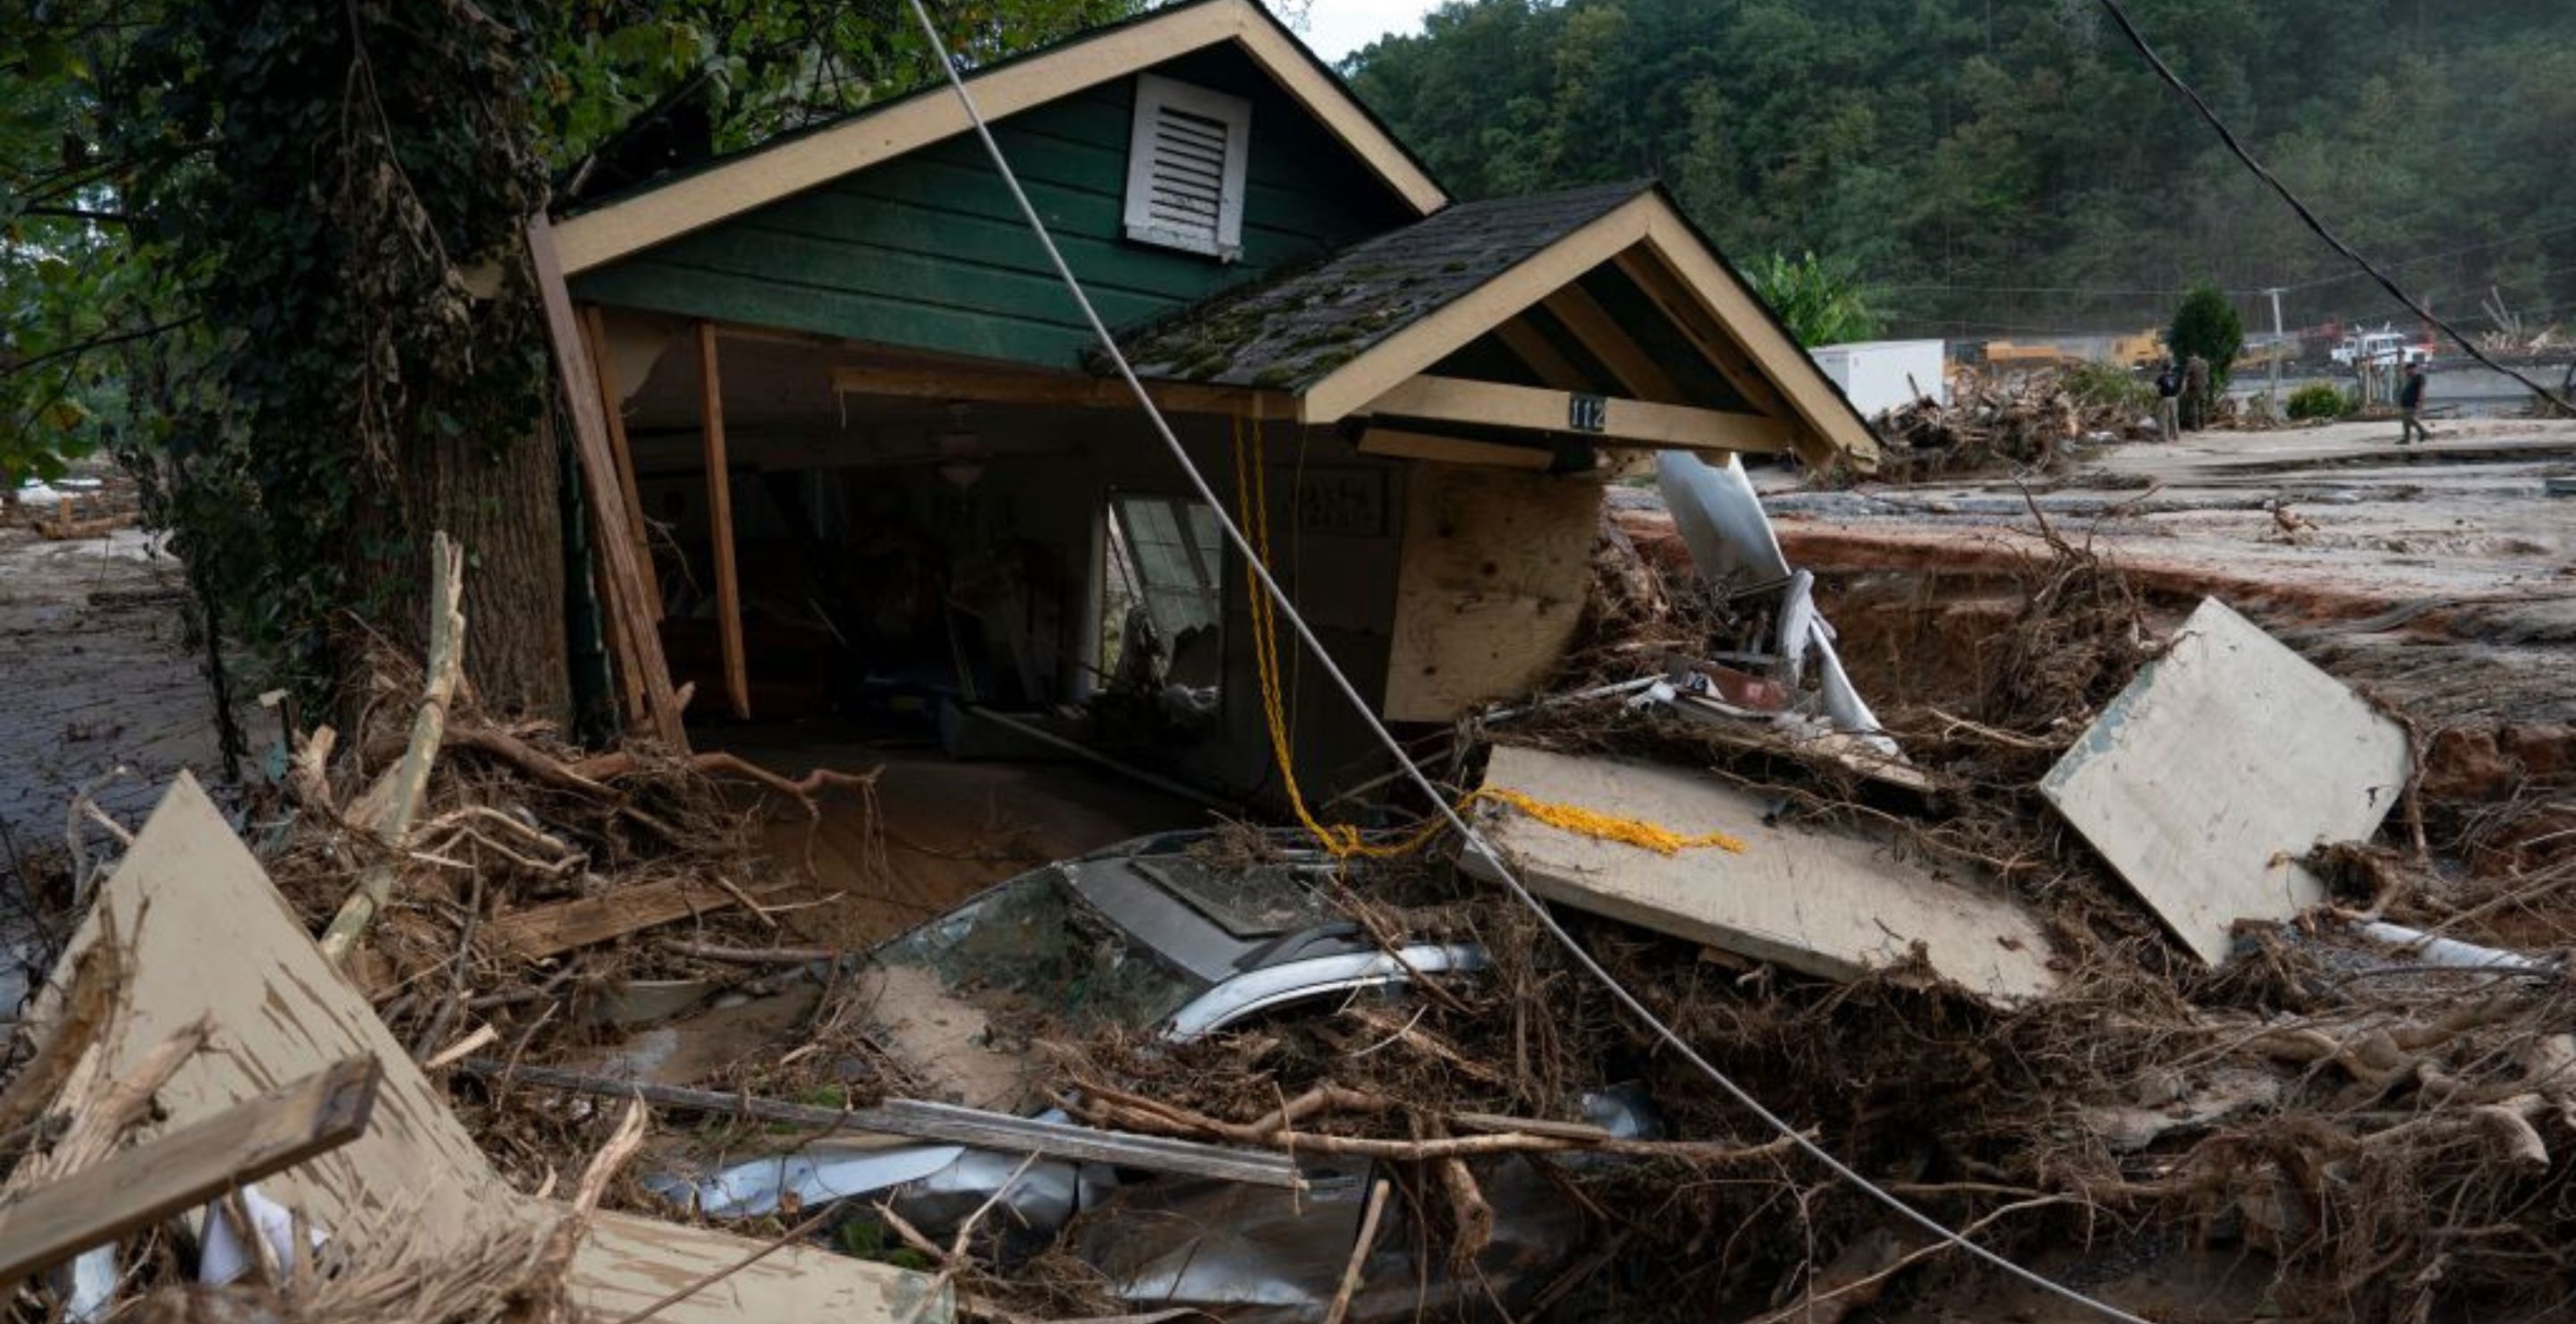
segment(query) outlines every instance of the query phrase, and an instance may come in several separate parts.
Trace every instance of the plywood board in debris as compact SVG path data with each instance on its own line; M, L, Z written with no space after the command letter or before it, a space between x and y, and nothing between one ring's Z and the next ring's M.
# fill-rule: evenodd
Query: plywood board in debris
M125 964L132 1014L115 1060L126 1064L202 1014L216 1025L211 1049L185 1063L158 1096L171 1128L199 1120L353 1056L373 1056L385 1067L370 1125L354 1142L262 1183L264 1191L327 1230L397 1218L423 1245L464 1244L492 1220L519 1208L443 1098L367 1003L326 962L263 871L192 777L181 774L101 892L99 905L73 943L75 953L96 937L104 914L131 955Z
M2324 899L2322 885L2295 862L2318 844L2368 839L2398 799L2411 769L2407 732L2346 687L2213 598L2191 615L2166 654L2144 667L2043 780L2040 791L2195 953L2213 964L2225 958L2231 925L2240 918L2284 919Z
M1847 980L1902 962L1919 942L1934 970L1975 995L2004 1002L2041 995L2055 984L2046 934L2037 919L1999 891L1974 881L1944 877L1892 854L1886 844L1852 832L1773 825L1763 799L1698 772L1640 762L1498 746L1492 753L1485 782L1545 801L1650 821L1682 834L1727 833L1747 844L1741 855L1710 846L1668 855L1551 827L1507 808L1486 833L1518 865L1523 883L1553 901L1822 977Z
M423 1253L474 1245L489 1231L517 1221L550 1226L568 1207L517 1193L494 1171L444 1100L360 994L331 969L266 875L192 778L182 772L110 880L58 969L69 970L108 917L130 953L126 965L132 1012L113 1061L125 1065L201 1014L216 1025L212 1047L184 1064L159 1095L165 1129L185 1126L354 1055L373 1055L385 1068L371 1121L357 1140L261 1183L273 1199L305 1212L319 1229L400 1228ZM739 1324L776 1319L903 1319L929 1283L922 1275L791 1247L727 1278L721 1288L666 1307L654 1317L669 1324ZM717 1231L604 1214L576 1260L569 1290L586 1307L623 1316L707 1272L750 1257L766 1244ZM949 1318L939 1309L922 1313L924 1321Z
M1592 483L1481 467L1423 463L1409 475L1384 715L1393 720L1447 721L1494 700L1526 694L1555 670L1575 629L1587 591L1590 556L1597 531L1602 489Z

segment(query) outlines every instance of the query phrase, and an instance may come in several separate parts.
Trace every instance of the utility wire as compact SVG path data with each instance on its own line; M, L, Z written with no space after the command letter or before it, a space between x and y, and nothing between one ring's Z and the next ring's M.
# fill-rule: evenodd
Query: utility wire
M2445 334L2482 365L2513 378L2562 412L2572 412L2566 401L2524 374L2499 364L2476 346L2465 334L2411 297L2387 274L2335 235L2293 191L2252 155L2212 106L2165 62L2132 21L2120 0L2099 1L2143 58L2165 82L2188 101L2244 166L2271 187L2315 234L2373 278L2389 294Z
M922 0L907 0L976 133L1062 283L1160 439L1246 564L1325 674L1414 785L1560 947L1623 1008L1748 1112L1843 1180L1927 1232L2027 1284L2124 1324L2152 1323L2057 1282L1980 1245L1874 1183L1787 1122L1714 1065L1604 968L1524 885L1498 851L1449 802L1386 727L1308 625L1190 457L1073 274L996 141Z

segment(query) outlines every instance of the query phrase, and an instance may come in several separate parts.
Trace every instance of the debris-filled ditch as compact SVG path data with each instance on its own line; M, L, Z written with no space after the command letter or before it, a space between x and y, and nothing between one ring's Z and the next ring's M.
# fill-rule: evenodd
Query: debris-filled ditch
M228 819L184 778L122 856L44 900L86 919L20 1028L1 1112L12 1164L0 1224L14 1319L1061 1318L1840 1318L1971 1297L1985 1272L1820 1169L1623 1014L1461 846L1393 792L1356 837L1221 823L1043 865L866 948L813 918L835 900L792 844L827 802L881 840L868 769L789 776L740 758L633 746L599 753L485 714L456 679L457 622L441 618L426 659L382 655L354 730L300 729L276 779ZM1823 581L1785 558L1742 472L1683 460L1663 474L1678 544L1643 547L1606 519L1578 645L1546 690L1457 724L1436 764L1520 877L1627 989L1745 1088L1888 1193L2080 1287L2220 1262L2258 1270L2219 1316L2445 1319L2544 1308L2567 1292L2576 1044L2559 956L2576 936L2566 750L2521 727L2422 721L2400 697L2348 686L2235 610L2150 588L2033 509L2036 550L1976 577ZM865 886L867 848L834 886Z

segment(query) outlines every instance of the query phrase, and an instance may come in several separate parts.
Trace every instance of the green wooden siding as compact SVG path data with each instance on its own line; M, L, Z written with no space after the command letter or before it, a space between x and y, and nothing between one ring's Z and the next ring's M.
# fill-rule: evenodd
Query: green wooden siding
M962 134L585 274L573 281L574 296L585 301L1059 367L1076 367L1093 340L975 138ZM1251 99L1253 108L1242 256L1235 263L1128 242L1123 236L1123 201L1134 82L1123 79L1021 113L995 125L995 135L1073 269L1113 330L1161 316L1225 289L1304 263L1412 218L1406 207L1247 57L1228 45L1167 62L1154 72Z

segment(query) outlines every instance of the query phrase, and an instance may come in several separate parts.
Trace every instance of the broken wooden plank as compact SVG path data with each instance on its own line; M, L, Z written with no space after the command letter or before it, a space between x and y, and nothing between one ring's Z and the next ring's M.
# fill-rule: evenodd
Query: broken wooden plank
M0 1208L0 1285L12 1284L94 1247L116 1240L347 1143L362 1133L372 1112L382 1071L374 1057L358 1056L41 1186Z
M422 1255L433 1259L482 1245L498 1227L552 1227L568 1206L521 1195L500 1179L433 1085L359 994L329 967L259 866L191 777L182 773L100 894L99 904L69 949L73 959L108 929L132 947L131 1006L119 1059L128 1060L202 1014L214 1022L224 1050L193 1055L157 1094L170 1126L185 1126L354 1054L371 1054L384 1066L373 1122L350 1143L282 1171L263 1184L265 1193L324 1229L365 1227L398 1216ZM929 1277L801 1246L783 1249L653 1316L661 1324L745 1324L778 1318L940 1324L953 1316L946 1300L929 1295ZM700 1274L742 1262L765 1244L731 1234L602 1212L576 1254L567 1293L592 1318L623 1318Z
M649 562L638 563L638 531L629 526L620 478L611 447L596 374L564 280L549 219L539 214L526 228L531 258L561 388L574 422L575 446L600 553L607 568L609 635L622 674L637 677L644 710L626 715L673 750L687 751L687 738L645 584L651 573Z
M697 1111L830 1132L894 1135L1014 1154L1028 1154L1296 1190L1306 1185L1288 1156L1022 1117L981 1109L917 1100L887 1100L870 1107L837 1109L527 1065L511 1067L487 1058L462 1063L465 1073L515 1083L617 1098L639 1098L653 1106Z
M716 329L712 323L700 322L695 329L700 371L702 437L710 516L710 527L724 685L730 712L741 721L750 717L747 663L743 634Z
M614 360L608 351L609 342L603 311L595 304L582 308L586 343L595 366L604 422L619 481L621 499L635 540L637 563L646 571L642 584L650 618L658 622L666 614L657 576L653 571L648 524L641 505L640 493L623 418L623 395Z
M1690 834L1724 832L1747 843L1742 855L1704 848L1668 855L1555 828L1508 809L1487 829L1487 838L1517 862L1521 879L1536 893L1569 906L1825 978L1849 980L1908 960L1919 943L1933 970L1972 994L1998 1002L2032 998L2054 987L2047 936L2037 919L1997 889L1946 878L1893 854L1887 844L1852 832L1776 825L1763 799L1696 772L1638 762L1497 746L1485 782L1549 802L1600 808ZM1462 862L1472 870L1491 870L1471 851Z
M2040 791L2200 959L2215 964L2228 955L2231 926L2241 918L2284 920L2325 899L2322 883L2296 862L2320 844L2367 840L2398 800L2412 768L2407 732L2341 684L2214 598L2204 600L2181 628L2165 655L2146 664L2042 780Z
M713 881L677 880L622 888L602 895L508 912L494 918L484 930L496 947L532 961L737 905L743 892L762 905L800 890L803 884L790 881L737 890Z

